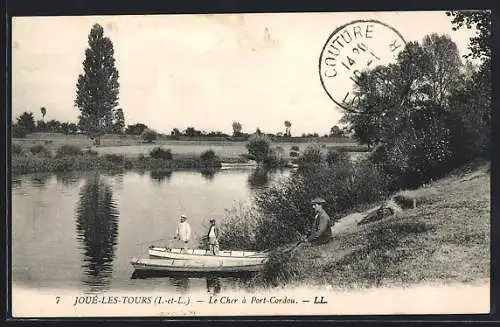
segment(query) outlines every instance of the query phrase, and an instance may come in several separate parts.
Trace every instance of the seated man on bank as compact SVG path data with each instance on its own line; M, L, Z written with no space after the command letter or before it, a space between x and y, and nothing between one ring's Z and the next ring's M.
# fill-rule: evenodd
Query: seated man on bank
M331 220L329 216L323 208L322 204L327 202L321 198L317 198L311 201L313 207L316 213L312 225L312 231L310 235L306 238L305 242L310 243L315 245L328 243L332 238L331 224Z

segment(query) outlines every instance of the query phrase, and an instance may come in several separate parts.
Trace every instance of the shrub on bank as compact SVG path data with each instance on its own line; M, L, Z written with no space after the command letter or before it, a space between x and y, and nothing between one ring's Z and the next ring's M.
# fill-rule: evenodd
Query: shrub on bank
M33 145L30 149L30 152L35 155L37 155L45 157L51 157L51 152L46 147L41 144L35 144L37 145Z
M71 145L65 144L67 145L63 145L56 150L56 157L69 156L78 156L83 154L83 152L81 148L77 146L73 145Z
M349 157L347 153L330 148L328 151L326 158L326 161L330 166L340 161L349 160Z
M271 147L271 141L269 137L263 134L254 134L250 136L246 145L248 152L252 157L252 158L258 162L262 162L268 157Z
M141 136L143 140L147 143L151 143L155 140L157 139L158 135L156 132L150 129L146 129L142 132Z
M283 167L287 164L287 160L284 157L279 151L275 149L271 149L268 154L265 158L263 162L266 168L272 168Z
M323 197L327 202L323 207L334 220L353 209L363 204L370 203L381 200L387 195L387 182L381 169L368 163L355 165L349 161L339 161L329 166L323 162L302 166L296 173L261 191L255 196L255 202L264 219L256 228L256 243L263 248L273 247L296 241L302 236L309 234L314 213L310 201L316 197Z
M166 150L160 147L156 147L152 149L149 154L151 158L155 159L170 160L173 158L172 153L170 149L166 149Z
M11 130L12 134L12 137L17 138L25 138L28 133L28 131L23 127L16 124L14 125L13 125Z
M304 167L302 168L318 165L322 163L324 158L323 157L323 152L321 148L318 144L311 144L298 156L297 161L300 167Z
M23 155L24 153L24 149L21 145L13 143L12 143L11 147L11 151L12 155Z
M239 204L239 206L226 210L225 216L223 222L218 224L219 228L219 243L221 249L239 249L243 250L256 249L260 247L256 244L255 233L255 229L261 223L262 218L257 208L250 205Z
M200 155L200 164L202 168L208 168L219 167L221 166L221 162L219 157L217 156L213 150L210 149L205 151Z

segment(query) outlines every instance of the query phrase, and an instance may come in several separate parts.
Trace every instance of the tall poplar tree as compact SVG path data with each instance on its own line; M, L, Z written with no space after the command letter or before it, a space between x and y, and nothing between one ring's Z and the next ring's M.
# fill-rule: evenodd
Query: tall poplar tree
M104 31L102 26L95 24L90 31L88 38L89 47L85 51L85 59L83 62L83 74L80 74L78 78L75 105L80 111L79 120L79 126L89 137L96 139L96 144L100 144L100 136L112 129L114 109L118 104L119 85L118 80L119 75L115 65L113 43L108 37L104 37Z

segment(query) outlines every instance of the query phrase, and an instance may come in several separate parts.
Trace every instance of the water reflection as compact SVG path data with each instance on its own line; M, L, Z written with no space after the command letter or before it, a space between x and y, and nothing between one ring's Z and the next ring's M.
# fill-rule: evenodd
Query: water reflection
M200 171L202 176L207 180L213 180L214 177L217 171L214 169L206 168L208 169L203 169Z
M260 168L257 168L251 172L248 178L248 183L249 187L253 189L260 188L266 185L269 181L269 173L267 169L259 167Z
M221 283L220 278L216 277L207 277L206 279L206 283L207 291L209 294L214 295L219 294L221 291Z
M11 181L11 184L13 188L17 187L21 187L22 185L22 179L21 179L14 177L13 177Z
M96 172L91 174L87 179L80 191L76 224L77 239L81 242L84 257L82 263L82 267L85 275L83 283L89 287L91 291L97 291L107 289L111 281L112 270L115 248L117 244L118 224L119 213L116 206L113 196L112 188L102 181L100 174Z
M79 172L58 172L54 175L56 175L56 181L64 186L68 186L79 183L82 178L83 178L84 174L85 173Z
M52 173L36 173L38 174L33 174L31 177L31 182L33 186L38 187L44 187L49 179L52 177Z
M189 278L185 277L177 276L179 277L170 277L170 282L174 285L176 289L179 293L184 294L188 292L189 288Z
M155 181L159 183L161 183L166 180L170 179L172 174L172 171L168 170L160 170L156 171L151 171L150 174L150 178Z

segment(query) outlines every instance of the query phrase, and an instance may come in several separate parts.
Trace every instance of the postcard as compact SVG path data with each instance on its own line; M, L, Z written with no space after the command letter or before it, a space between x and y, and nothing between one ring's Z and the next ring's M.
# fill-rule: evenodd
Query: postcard
M428 11L72 16L13 17L12 24L11 233L11 297L13 318L52 317L107 317L306 316L490 313L490 162L491 86L490 11Z

